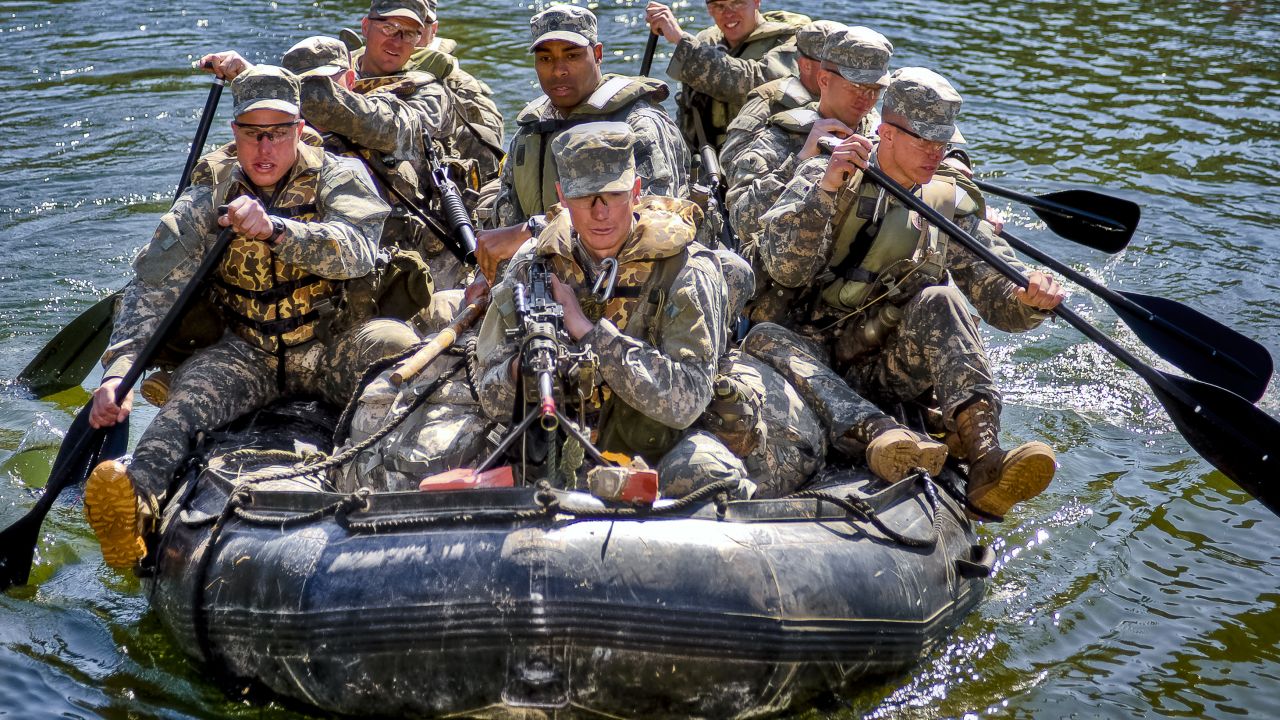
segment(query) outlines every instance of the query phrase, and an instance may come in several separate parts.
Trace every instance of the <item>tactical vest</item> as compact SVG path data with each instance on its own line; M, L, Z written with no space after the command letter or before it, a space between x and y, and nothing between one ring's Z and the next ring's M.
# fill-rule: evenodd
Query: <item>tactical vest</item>
M625 121L632 107L638 102L647 98L658 104L667 98L669 91L664 83L649 78L605 75L595 92L564 118L550 116L557 112L546 95L532 102L517 117L518 130L508 162L513 163L513 183L520 214L524 217L544 213L558 201L555 186L559 176L550 149L551 139L562 130L584 123L603 121Z
M613 296L602 305L590 292L595 279L583 268L588 264L579 249L566 256L562 249L577 246L569 236L571 230L567 212L552 218L539 248L558 277L573 287L585 314L594 322L606 317L625 335L660 348L663 340L657 320L664 310L677 276L694 254L714 258L714 254L694 242L698 210L692 203L677 199L651 196L642 198L637 211L640 217L636 232L643 242L655 247L641 249L636 259L627 260L626 255L635 254L635 249L624 249ZM620 400L605 384L588 402L588 414L596 415L597 445L601 450L642 457L655 465L677 442L683 431L666 426Z
M269 243L237 235L231 242L215 271L213 282L214 298L234 332L252 344L273 355L280 355L287 349L301 346L315 339L321 322L328 319L340 299L344 283L323 278L280 260ZM277 193L268 209L271 215L305 222L314 220L318 212L316 204L320 170L318 165L281 181L286 184ZM214 199L217 206L252 192L239 182L231 182L224 197ZM234 155L229 153L221 168L212 168L215 177L232 169L235 163ZM300 152L322 152L303 147Z
M697 146L693 108L697 108L702 120L708 142L718 148L723 144L725 134L730 123L737 115L743 103L739 102L728 103L691 89L686 82L677 101L680 128L689 145L696 150ZM792 39L798 30L811 22L809 16L785 11L770 11L763 13L764 21L737 48L725 51L730 58L759 62L770 51ZM719 45L725 45L722 32L715 25L699 37Z

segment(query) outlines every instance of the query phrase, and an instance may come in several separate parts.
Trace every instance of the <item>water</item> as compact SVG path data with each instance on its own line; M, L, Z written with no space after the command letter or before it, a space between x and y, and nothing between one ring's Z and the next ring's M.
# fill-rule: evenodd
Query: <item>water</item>
M1020 336L988 334L1005 394L1007 440L1048 439L1060 453L1060 475L1050 490L1000 525L980 531L1001 553L988 599L951 639L907 675L849 698L839 717L1280 717L1280 521L1188 449L1142 381L1060 322ZM996 199L1020 235L1108 286L1176 299L1224 320L1280 353L1280 288L1274 272L1280 222L1271 187L1280 171L1280 9L1275 2L1059 2L876 0L855 4L826 1L771 5L876 27L896 43L895 66L927 64L951 78L966 98L961 124L982 173L1010 187L1034 192L1099 186L1143 205L1143 224L1129 249L1110 258L1054 237L1023 208ZM40 402L8 381L61 326L126 280L132 254L149 236L172 193L209 85L188 63L206 52L234 46L253 61L272 61L295 40L356 24L360 2L176 1L143 5L115 0L46 2L0 1L0 248L0 520L5 526L33 503L60 436L88 394L79 388ZM0 717L304 717L277 705L226 696L186 662L160 630L138 585L105 570L75 498L56 507L45 525L31 585L0 596ZM526 47L529 8L497 0L444 4L442 34L459 40L466 68L494 85L508 121L536 93ZM643 44L641 1L616 1L598 6L608 69L635 72ZM1156 361L1104 305L1077 289L1069 303L1148 362ZM690 28L708 23L701 2L680 10ZM229 139L226 101L211 142ZM1280 397L1273 387L1259 404L1280 416Z

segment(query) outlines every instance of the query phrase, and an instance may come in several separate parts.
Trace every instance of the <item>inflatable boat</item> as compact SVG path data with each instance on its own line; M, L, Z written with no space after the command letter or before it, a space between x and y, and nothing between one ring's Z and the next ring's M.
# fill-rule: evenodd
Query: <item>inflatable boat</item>
M154 609L185 652L225 680L251 685L332 713L424 717L757 717L803 708L868 678L903 672L941 641L980 602L993 557L975 538L947 471L938 479L915 475L888 485L857 469L828 473L792 497L766 500L732 500L715 488L643 508L609 504L584 492L541 486L425 492L327 492L324 477L290 474L287 461L309 446L324 447L333 430L316 407L296 402L266 410L226 431L205 436L173 489L147 570Z

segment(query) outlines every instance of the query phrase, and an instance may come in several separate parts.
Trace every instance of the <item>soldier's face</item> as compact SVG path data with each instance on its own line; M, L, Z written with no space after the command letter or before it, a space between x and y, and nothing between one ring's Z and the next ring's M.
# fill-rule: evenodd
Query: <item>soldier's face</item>
M587 99L598 86L601 78L601 65L604 47L599 43L592 47L581 47L562 40L548 40L535 47L535 68L541 88L556 108L570 111Z
M758 16L761 0L708 0L707 5L708 12L730 46L736 46L751 34L758 26Z
M563 198L557 182L557 193L561 195L560 199L570 216L571 223L585 247L597 259L616 256L632 229L635 220L634 209L640 195L640 180L638 177L631 191L610 192L575 198Z
M411 55L422 36L422 26L410 19L398 17L378 18L365 17L362 21L362 29L366 44L365 52L360 61L361 75L376 76L392 74L400 71L409 60Z
M274 186L287 174L296 161L299 142L303 131L303 126L296 116L277 110L261 109L244 113L237 117L232 125L236 143L237 158L242 170L255 185L263 188Z
M874 108L879 99L882 89L879 85L848 82L838 72L822 71L822 76L819 82L821 96L820 101L820 111L823 116L837 119L855 130L869 111Z
M883 169L892 177L900 181L906 180L908 184L924 184L930 181L944 157L949 143L928 141L914 136L904 129L886 122L881 124L879 132L880 140L878 159Z

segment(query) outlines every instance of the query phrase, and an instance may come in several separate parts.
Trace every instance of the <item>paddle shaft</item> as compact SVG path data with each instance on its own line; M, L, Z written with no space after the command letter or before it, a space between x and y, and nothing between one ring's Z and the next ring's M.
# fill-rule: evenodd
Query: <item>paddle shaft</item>
M211 84L193 142L186 161L175 195L175 200L182 194L189 185L190 177L206 143L208 134L224 87L224 81L220 78L216 78Z
M652 63L655 54L659 36L656 32L651 32L648 37L642 60L640 72L641 76L649 76L651 71Z
M1124 226L1116 221L1079 208L1064 205L1049 199L1022 193L1008 189L978 179L973 177L974 184L983 191L1017 201L1037 209L1058 215L1065 218L1081 218L1105 228L1117 232L1122 232L1126 230Z

